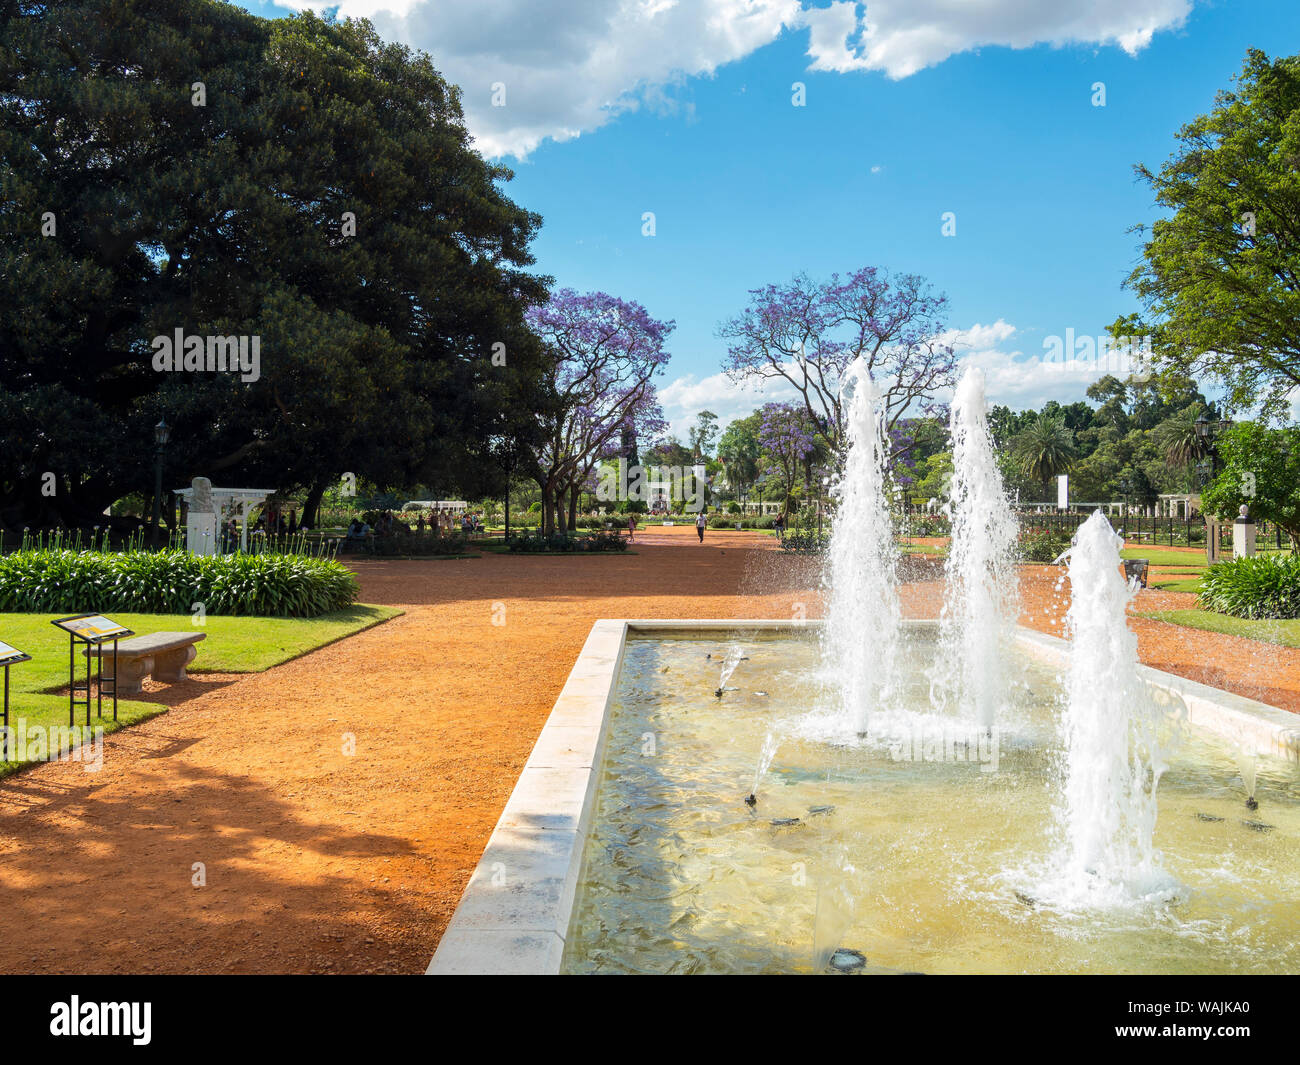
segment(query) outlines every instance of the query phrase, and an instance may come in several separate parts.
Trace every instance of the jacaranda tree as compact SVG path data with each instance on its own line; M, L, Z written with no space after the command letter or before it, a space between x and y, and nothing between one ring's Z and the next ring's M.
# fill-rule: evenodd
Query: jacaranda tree
M664 345L675 324L652 318L642 305L600 292L580 294L571 289L560 289L545 304L532 309L527 317L545 352L544 378L552 398L543 415L543 440L534 453L532 474L542 492L545 533L568 531L576 515L578 495L599 460L616 457L628 435L644 439L654 436L664 428L653 381L664 369L670 357Z

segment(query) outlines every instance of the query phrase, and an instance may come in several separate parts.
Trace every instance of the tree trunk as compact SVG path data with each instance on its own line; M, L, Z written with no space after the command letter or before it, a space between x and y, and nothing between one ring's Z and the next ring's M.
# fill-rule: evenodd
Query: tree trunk
M325 490L325 485L320 484L311 486L306 496L299 526L315 529L318 524L318 514Z
M581 490L580 485L576 483L570 487L569 510L569 526L570 530L576 533L577 529L577 517L578 507Z

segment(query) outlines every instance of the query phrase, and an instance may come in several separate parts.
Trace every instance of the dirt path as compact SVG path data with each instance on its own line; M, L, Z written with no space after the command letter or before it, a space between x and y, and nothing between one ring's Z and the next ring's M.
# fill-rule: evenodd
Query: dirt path
M155 696L177 706L170 713L108 739L103 769L92 775L74 763L46 765L0 783L0 912L5 913L3 972L421 972L429 958L593 620L602 617L783 617L820 614L815 567L779 553L772 537L709 530L701 547L692 528L645 530L632 556L486 556L460 562L357 562L365 601L403 606L406 615L261 675L199 677ZM1144 660L1300 710L1300 654L1135 618ZM1025 570L1025 621L1054 631L1064 604L1054 587L1057 570ZM941 586L926 580L907 586L908 614L934 615ZM1142 610L1190 597L1144 592Z

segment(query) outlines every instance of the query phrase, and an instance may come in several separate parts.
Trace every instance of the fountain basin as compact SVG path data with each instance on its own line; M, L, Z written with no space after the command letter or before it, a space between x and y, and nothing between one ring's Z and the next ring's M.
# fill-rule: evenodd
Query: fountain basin
M759 706L790 709L789 686L768 670L738 671L739 696L715 700L716 668L704 655L731 641L774 647L793 640L775 659L793 658L818 630L816 621L596 621L428 969L430 973L544 973L596 971L672 971L685 958L687 970L813 971L816 899L834 886L823 861L844 841L836 832L878 839L890 869L928 874L909 885L905 877L867 882L849 942L821 945L862 950L874 971L1137 971L1153 949L1140 933L1120 946L1104 937L1098 957L1069 948L1070 929L1086 938L1088 925L1064 915L1061 927L1035 925L1050 909L1027 884L960 871L967 854L915 853L918 842L937 830L972 787L988 805L990 781L1006 789L1009 815L1030 839L1047 823L1038 769L984 774L978 765L946 766L936 775L920 758L892 783L890 759L837 749L826 765L807 753L827 747L818 737L801 737L793 755L778 757L778 782L767 782L753 811L743 801L752 784L754 743L743 736ZM1284 711L1145 667L1143 680L1179 708L1195 734L1294 768L1300 761L1300 721ZM1300 812L1265 795L1258 814L1246 814L1240 795L1224 799L1207 769L1209 797L1202 801L1186 787L1160 819L1223 836L1193 840L1194 845L1246 853L1247 863L1266 860L1241 848L1280 848L1291 863L1283 894L1295 899ZM646 883L647 870L618 839L630 824L639 832L641 803L657 812L646 819L645 854L676 848L661 886ZM1028 630L1017 631L1027 671L1059 669L1069 651L1065 642ZM1200 895L1155 917L1157 940L1172 920L1214 932ZM871 832L863 832L864 800L901 790L909 797ZM955 919L928 920L947 906L1017 947L993 956L982 936L970 937ZM668 747L703 744L660 779L636 782L624 767L667 765ZM657 643L701 667L695 692L687 667L660 674ZM956 868L969 896L931 895L935 873ZM1004 738L1011 764L1034 744L1012 726ZM700 893L700 884L728 882L730 865L715 862L719 851L735 862L735 888ZM705 826L698 838L673 823L673 806ZM911 622L904 629L921 641L935 633L935 622ZM686 703L662 718L654 700L667 694ZM1193 950L1173 957L1175 972L1200 964ZM1242 815L1277 827L1268 833L1239 825ZM802 817L802 828L773 828L771 820ZM1204 967L1222 970L1224 958L1212 949ZM979 823L953 826L953 834L978 835ZM831 815L809 816L813 806L834 806ZM608 935L611 913L626 924ZM1122 918L1129 925L1149 919L1140 913ZM771 694L748 701L749 687ZM713 960L699 942L717 943ZM1223 821L1200 821L1202 811ZM698 896L679 906L675 896Z

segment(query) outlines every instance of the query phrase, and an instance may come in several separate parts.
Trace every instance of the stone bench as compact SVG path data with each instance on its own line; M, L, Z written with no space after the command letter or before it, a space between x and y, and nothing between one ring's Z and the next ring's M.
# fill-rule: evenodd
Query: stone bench
M120 696L141 693L143 679L151 675L156 680L172 683L186 679L185 666L197 656L196 643L206 638L206 632L159 632L121 640L118 644L116 667L117 691ZM111 641L103 643L104 671L110 676L113 672L113 647ZM83 653L94 660L100 655L96 648L87 648Z

